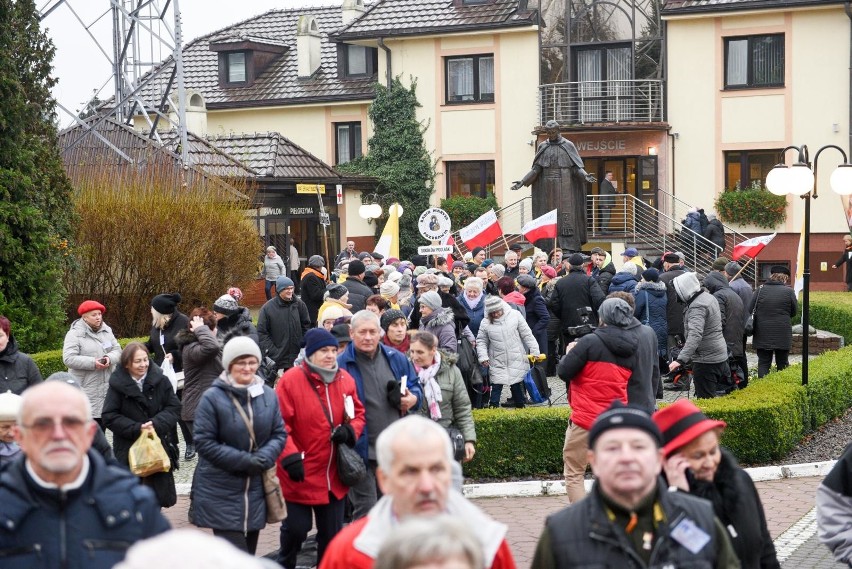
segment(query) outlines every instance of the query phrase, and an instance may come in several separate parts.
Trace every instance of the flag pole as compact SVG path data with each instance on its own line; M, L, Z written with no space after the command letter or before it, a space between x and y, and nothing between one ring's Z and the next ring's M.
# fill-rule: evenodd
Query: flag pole
M754 259L753 258L749 258L745 265L743 265L737 273L732 277L731 277L730 281L732 281L736 279ZM754 280L757 280L757 276L756 279Z

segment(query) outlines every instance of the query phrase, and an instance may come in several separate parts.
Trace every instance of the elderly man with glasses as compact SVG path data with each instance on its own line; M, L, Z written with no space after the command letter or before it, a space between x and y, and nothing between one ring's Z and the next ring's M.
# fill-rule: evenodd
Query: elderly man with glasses
M88 400L82 391L62 382L49 381L30 388L23 394L16 438L24 453L0 473L0 501L3 513L0 525L0 555L4 569L51 567L98 569L112 567L123 559L128 548L135 542L168 531L170 525L160 512L155 496L149 488L139 485L137 478L124 470L108 467L101 455L90 449L96 428Z

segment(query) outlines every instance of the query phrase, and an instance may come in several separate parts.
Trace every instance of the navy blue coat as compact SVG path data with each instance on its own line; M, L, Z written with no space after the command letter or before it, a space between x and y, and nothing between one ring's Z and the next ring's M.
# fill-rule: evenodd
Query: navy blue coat
M636 277L630 273L618 272L611 280L607 294L614 292L621 291L631 293L633 293L637 283Z
M123 560L127 549L136 542L169 531L170 525L161 513L153 492L139 483L138 479L121 467L107 465L98 451L90 450L88 454L90 468L88 476L80 488L69 491L63 500L59 491L38 486L26 472L23 454L0 473L0 565L5 569L30 569L38 567L77 569L108 569Z
M551 317L544 299L540 292L537 288L533 288L524 293L526 314L526 321L530 328L538 344L541 354L547 354L547 328Z
M393 373L392 379L400 381L403 376L407 376L407 389L417 397L417 402L410 411L418 410L422 400L422 392L417 374L411 362L399 350L380 344L379 348L386 358ZM339 368L348 372L354 379L356 383L357 393L360 400L366 406L366 399L361 372L357 365L354 343L352 341L338 357ZM368 428L366 424L356 444L355 449L364 459L368 460L369 445L367 432Z
M196 410L194 429L194 439L199 458L194 477L191 494L192 506L191 522L200 527L243 532L261 530L266 524L266 507L261 474L248 475L251 456L258 456L263 459L265 468L273 468L284 447L286 436L276 394L271 388L262 384L262 395L250 398L251 414L247 408L248 390L235 388L220 376L203 395ZM251 420L259 448L253 452L249 431L229 395L234 395Z
M647 313L648 320L647 324L653 329L657 337L659 350L661 355L667 353L667 338L668 334L667 313L667 288L664 282L643 282L637 284L633 294L636 298L634 316L645 324Z
M460 305L464 308L470 319L468 326L475 338L478 334L479 328L483 318L484 318L484 307L486 295L484 293L481 295L479 303L473 308L468 305L464 297L464 293L458 295L457 299Z

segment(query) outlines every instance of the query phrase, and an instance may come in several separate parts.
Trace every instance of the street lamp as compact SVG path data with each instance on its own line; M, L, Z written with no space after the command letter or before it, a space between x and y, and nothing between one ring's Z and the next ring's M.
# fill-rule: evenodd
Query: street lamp
M358 213L359 217L366 220L369 224L374 219L378 219L383 214L383 210L379 202L385 200L391 201L393 196L381 196L375 193L362 195L362 204L359 208ZM398 208L398 215L401 216L403 212L402 206L397 203L393 203L390 207L394 207Z
M818 158L824 150L832 148L840 152L843 157L843 163L831 174L830 183L833 192L842 195L852 195L852 164L848 163L847 156L843 149L835 145L826 145L817 150L812 166L809 160L808 147L803 144L801 147L789 146L783 149L780 154L781 163L775 166L766 177L766 188L772 193L778 195L795 195L805 199L803 259L803 291L802 324L803 331L802 346L802 385L808 385L809 353L809 330L810 326L809 309L810 270L809 266L810 226L810 210L811 198L817 199L817 172ZM798 162L788 167L784 162L784 155L789 149L798 151Z

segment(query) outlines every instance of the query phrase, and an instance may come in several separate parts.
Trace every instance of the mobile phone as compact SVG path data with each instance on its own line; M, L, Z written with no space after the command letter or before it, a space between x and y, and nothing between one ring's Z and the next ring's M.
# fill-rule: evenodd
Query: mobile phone
M100 364L105 365L107 364L107 360L108 361L106 356L102 356L98 361Z
M684 473L688 485L691 491L695 487L696 479L693 469L689 468L686 468Z

